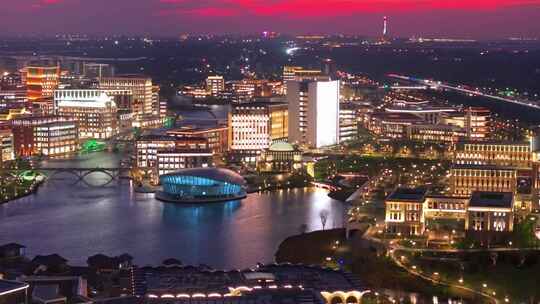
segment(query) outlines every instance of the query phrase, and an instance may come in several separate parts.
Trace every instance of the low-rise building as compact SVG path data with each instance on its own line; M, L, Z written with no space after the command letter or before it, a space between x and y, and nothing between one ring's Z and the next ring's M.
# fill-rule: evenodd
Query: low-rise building
M0 164L2 164L6 161L9 161L14 159L14 151L13 134L11 130L7 129L0 129Z
M528 142L501 142L487 141L483 142L465 141L457 144L456 147L454 162L458 164L485 165L503 166L521 168L532 168L532 156L531 147Z
M229 115L229 149L233 157L237 160L251 163L255 163L261 152L269 147L273 141L282 140L288 136L287 109L287 105L282 103L266 102L252 102L248 103L234 105Z
M515 193L517 185L517 169L510 167L506 167L483 165L464 165L456 164L450 170L450 191L455 195L469 195L475 191L506 192Z
M492 243L499 243L505 241L506 239L513 230L514 220L514 197L512 192L489 192L477 191L472 193L471 198L469 202L465 224L465 228L467 235L474 238L483 244L488 246Z
M436 143L441 143L450 144L455 143L462 139L466 137L466 132L463 128L456 126L451 125L431 124L414 124L407 127L407 138L411 140L416 141Z
M26 157L34 155L47 155L51 156L74 152L78 149L79 140L78 133L78 122L73 118L58 116L34 116L32 117L18 118L11 121L12 128L14 152L16 156ZM44 151L43 148L48 149L48 151Z
M219 125L221 126L209 127L202 127L188 126L170 130L167 131L167 135L183 138L202 137L207 139L209 148L216 154L221 154L225 153L228 149L228 130L229 128L225 125Z
M287 142L276 142L263 152L259 158L257 165L258 169L262 172L285 173L291 172L299 169L303 167L302 156L302 151Z
M423 209L426 193L426 189L420 188L398 188L386 198L385 204L386 208L385 224L386 224L386 233L401 235L421 235L424 233L425 225L425 221Z
M208 141L204 138L198 137L180 138L167 135L147 135L138 139L136 145L136 151L137 167L144 171L150 171L152 181L157 182L160 175L176 171L180 169L212 166L212 161L213 155L212 151L208 146Z
M370 114L366 125L367 129L375 134L384 138L395 139L403 139L407 138L407 130L411 125L416 124L422 123L422 119L415 115L408 113L379 113Z

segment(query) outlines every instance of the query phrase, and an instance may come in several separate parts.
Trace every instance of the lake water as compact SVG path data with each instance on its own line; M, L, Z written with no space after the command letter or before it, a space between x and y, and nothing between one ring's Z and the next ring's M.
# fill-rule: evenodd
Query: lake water
M75 265L85 265L88 256L98 253L116 255L126 252L134 256L137 265L158 264L165 258L175 257L187 264L206 264L218 268L241 268L252 267L258 262L272 262L275 251L282 239L299 232L301 224L307 224L310 230L321 229L319 214L324 208L332 212L326 227L342 225L343 207L342 203L329 198L324 190L310 188L251 194L244 200L204 205L183 205L159 202L150 194L133 193L130 180L115 181L104 187L94 187L107 182L108 177L98 172L87 177L84 183L74 184L77 179L65 172L50 179L35 194L0 206L0 243L17 242L26 245L28 255L59 253ZM117 166L119 155L102 152L88 155L71 160L51 160L43 162L43 166L58 167L97 167Z

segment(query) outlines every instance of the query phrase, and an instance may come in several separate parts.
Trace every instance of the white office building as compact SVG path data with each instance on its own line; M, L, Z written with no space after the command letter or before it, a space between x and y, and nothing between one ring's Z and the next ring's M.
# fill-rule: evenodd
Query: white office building
M339 81L289 81L287 84L287 99L289 110L289 141L293 143L298 143L313 148L335 145L339 143L339 114L340 86Z

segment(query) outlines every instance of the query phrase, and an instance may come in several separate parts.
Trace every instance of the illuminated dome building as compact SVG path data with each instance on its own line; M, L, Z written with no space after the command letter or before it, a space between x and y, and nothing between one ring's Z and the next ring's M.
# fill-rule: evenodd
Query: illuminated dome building
M261 154L258 164L259 171L264 172L284 173L293 171L302 168L302 151L287 142L277 142L273 144Z
M156 198L163 201L185 203L202 203L228 201L242 199L247 196L244 188L246 183L243 177L236 173L230 170L221 168L192 168L178 171L160 176L160 182L164 190L156 192Z

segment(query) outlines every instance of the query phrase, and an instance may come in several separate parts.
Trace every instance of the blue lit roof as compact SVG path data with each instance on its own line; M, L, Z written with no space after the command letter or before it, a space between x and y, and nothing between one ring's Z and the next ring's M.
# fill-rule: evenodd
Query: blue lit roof
M168 174L162 175L162 177L171 176L192 176L205 178L214 180L224 182L240 185L244 185L246 184L245 180L242 176L235 172L231 170L223 168L218 168L209 167L205 168L196 168L182 169Z

